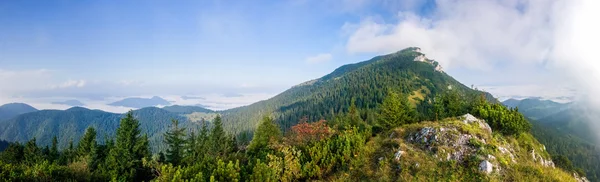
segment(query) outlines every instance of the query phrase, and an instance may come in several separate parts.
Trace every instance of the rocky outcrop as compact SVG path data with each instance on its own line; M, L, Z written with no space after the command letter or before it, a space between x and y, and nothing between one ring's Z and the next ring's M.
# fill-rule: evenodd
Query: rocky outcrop
M576 173L573 173L573 177L574 177L576 181L581 182L591 182L584 176L580 176Z
M494 165L487 160L482 161L479 165L479 171L483 172L484 173L489 174L493 172Z
M489 132L490 133L492 133L492 130L490 126L484 120L476 118L476 117L468 113L462 116L460 116L464 119L461 121L466 124L477 123L481 129L482 129Z
M534 148L531 152L531 154L533 161L538 162L542 165L546 167L550 167L555 168L555 165L551 159L545 160L541 155L537 154L536 153Z

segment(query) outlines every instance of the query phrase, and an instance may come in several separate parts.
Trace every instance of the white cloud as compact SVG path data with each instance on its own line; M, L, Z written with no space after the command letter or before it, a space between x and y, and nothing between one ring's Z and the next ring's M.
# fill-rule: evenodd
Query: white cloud
M57 85L53 85L52 88L60 88L58 89L74 87L79 88L84 87L86 85L86 81L84 80L69 80L67 81Z
M8 97L12 97L16 94L32 90L39 89L43 89L50 80L52 73L48 70L44 69L30 70L8 70L0 69L0 97L6 98Z
M431 17L423 17L409 11L399 12L396 22L378 22L371 18L365 18L357 25L350 35L347 42L347 51L351 53L371 52L380 53L390 53L408 47L415 46L420 47L427 53L430 58L436 59L445 67L458 66L479 69L489 69L490 64L500 60L507 60L519 62L526 61L537 63L544 61L551 46L553 22L548 20L555 16L556 1L533 0L529 1L492 1L470 0L459 1L449 0L438 0L435 11Z
M327 53L324 53L309 57L308 56L305 60L305 62L312 64L320 63L329 61L334 57L331 54Z

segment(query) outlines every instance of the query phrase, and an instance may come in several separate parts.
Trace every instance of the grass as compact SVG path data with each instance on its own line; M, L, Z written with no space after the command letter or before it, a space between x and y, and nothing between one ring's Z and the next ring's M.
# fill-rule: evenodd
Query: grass
M545 167L533 160L530 154L530 149L535 149L537 154L548 160L549 156L540 143L528 133L522 134L516 137L506 137L500 134L490 133L480 128L478 124L464 124L456 118L450 118L437 122L422 122L403 126L380 134L370 139L361 153L356 159L349 171L341 172L331 176L325 181L575 181L571 175L558 168ZM438 145L428 148L416 143L408 142L409 135L419 131L424 127L443 128L452 135L467 134L476 137L469 140L467 144L479 150L464 158L464 161L447 160L446 155L456 149L451 146ZM501 169L488 175L478 171L478 165L484 160L488 160ZM512 161L509 154L500 153L499 147L511 148L516 162ZM405 151L400 160L395 160L394 154L400 150ZM495 159L487 159L487 155L492 155Z

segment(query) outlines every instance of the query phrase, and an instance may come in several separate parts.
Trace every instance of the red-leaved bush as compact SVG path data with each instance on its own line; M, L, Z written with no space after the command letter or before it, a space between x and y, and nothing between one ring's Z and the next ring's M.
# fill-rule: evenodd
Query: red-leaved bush
M317 122L307 123L305 119L302 119L298 125L292 126L291 131L287 139L291 142L295 144L301 144L314 141L318 141L330 137L332 134L332 130L327 125L326 120L321 120Z

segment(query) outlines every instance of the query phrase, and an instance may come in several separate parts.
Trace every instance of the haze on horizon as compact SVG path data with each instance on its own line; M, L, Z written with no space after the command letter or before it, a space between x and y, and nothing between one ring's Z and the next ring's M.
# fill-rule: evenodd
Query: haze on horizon
M454 1L450 0L404 1L380 0L371 1L361 0L321 1L309 0L266 1L193 1L180 4L158 1L132 1L124 3L117 1L86 2L66 1L0 1L0 86L0 104L23 101L40 109L66 109L70 106L55 103L70 100L82 101L86 107L122 113L130 108L113 107L106 104L128 97L146 97L159 96L175 104L192 105L200 104L219 110L250 104L273 96L297 84L320 77L343 65L358 62L413 46L420 47L427 56L441 63L447 73L466 85L472 85L490 92L499 98L541 97L561 101L585 100L596 109L600 102L588 96L596 92L600 68L594 50L598 41L597 2L592 0L494 0L484 1L474 0Z

